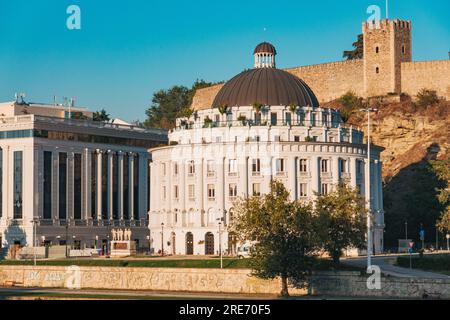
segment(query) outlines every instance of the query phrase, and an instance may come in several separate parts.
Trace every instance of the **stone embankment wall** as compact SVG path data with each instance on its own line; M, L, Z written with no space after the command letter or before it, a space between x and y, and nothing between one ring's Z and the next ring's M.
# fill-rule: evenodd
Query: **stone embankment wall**
M323 295L384 298L417 298L421 299L425 298L438 299L450 299L450 279L427 279L407 278L381 277L381 289L368 289L367 284L367 277L360 276L359 272L341 272L337 273L331 272L321 272L320 274L316 274L313 278L310 291L314 295Z
M0 286L8 286L13 285L27 287L56 288L75 288L90 289L139 290L159 291L219 293L242 294L257 294L276 295L280 292L281 284L279 280L263 280L250 276L250 270L240 269L194 269L172 268L133 268L99 267L13 266L0 266ZM381 278L381 290L367 288L367 277L361 276L359 272L321 272L314 275L308 292L314 295L345 296L363 297L432 298L450 299L450 280L434 279L416 279L385 277ZM308 290L290 288L290 294L295 295L306 295Z

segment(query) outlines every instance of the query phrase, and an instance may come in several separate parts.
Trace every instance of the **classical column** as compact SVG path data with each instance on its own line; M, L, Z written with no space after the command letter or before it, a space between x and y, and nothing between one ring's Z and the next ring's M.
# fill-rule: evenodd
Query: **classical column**
M196 180L195 190L196 206L198 210L198 214L195 217L193 222L194 222L196 226L201 226L201 217L204 213L205 215L204 201L204 197L207 196L204 191L203 170L203 158L196 159L196 160L194 164L195 166L195 182Z
M312 156L310 160L311 162L310 169L311 167L311 195L314 195L314 192L320 193L320 179L319 164L320 158L317 156Z
M181 159L183 160L179 162L179 173L180 177L179 182L180 180L179 191L179 201L181 201L180 212L179 211L180 216L178 220L178 226L183 226L183 222L185 217L186 211L186 200L187 194L186 189L187 191L186 180L186 163L185 159Z
M331 158L332 164L332 182L334 186L334 187L338 186L340 179L340 175L339 160L340 158L335 156Z
M97 162L97 181L96 185L97 191L96 190L97 196L97 206L96 204L97 212L97 217L98 221L102 221L102 159L103 155L101 150L97 148L96 152Z
M122 151L118 151L118 158L117 162L118 168L118 195L117 193L118 199L117 198L118 204L118 215L120 220L123 221L124 219L123 201L124 189L124 176L123 178L124 172L124 168L123 170L124 164L124 155Z
M129 194L129 216L130 220L134 220L134 169L134 158L135 154L131 152L129 154L129 186L128 190Z
M357 172L356 165L356 158L354 157L352 157L348 160L350 161L349 166L350 164L349 174L350 172L350 184L352 188L356 188L357 184L356 183Z
M297 164L298 158L296 157L289 157L289 164L290 170L288 171L288 175L290 190L291 198L292 200L296 200L298 199L297 186L297 181L298 183L297 176L298 171L297 168Z
M108 220L113 220L113 203L114 199L113 194L113 158L114 152L110 150L108 150L107 157L108 157L107 166L107 199L108 199L107 203L108 209L107 208L108 216Z
M217 190L217 207L221 213L221 217L224 217L225 207L226 192L224 174L224 158L220 157L218 163L217 161L216 165L217 183L218 181Z

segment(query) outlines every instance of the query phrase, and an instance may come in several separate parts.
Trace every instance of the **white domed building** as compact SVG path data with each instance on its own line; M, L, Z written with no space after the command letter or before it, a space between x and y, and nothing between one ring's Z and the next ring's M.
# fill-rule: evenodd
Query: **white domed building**
M190 118L177 119L177 128L169 133L170 146L152 149L150 210L149 215L151 238L151 246L155 252L177 255L206 255L219 254L220 248L224 254L235 255L237 248L232 234L228 233L227 229L233 219L233 203L236 198L268 193L271 179L281 180L290 192L292 199L307 201L314 199L316 193L328 193L342 180L359 189L362 195L369 198L367 148L363 140L363 132L357 128L345 126L338 111L320 105L312 90L302 80L287 72L276 68L275 59L277 53L273 45L262 42L254 51L255 64L253 69L242 72L227 82L219 92L210 108L194 111ZM383 251L384 216L382 198L382 189L380 153L383 149L376 146L371 146L371 209L374 215L373 239L375 253Z

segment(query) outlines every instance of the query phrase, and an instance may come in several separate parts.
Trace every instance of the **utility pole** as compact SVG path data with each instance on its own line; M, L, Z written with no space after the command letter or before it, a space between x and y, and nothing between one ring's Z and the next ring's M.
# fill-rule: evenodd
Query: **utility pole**
M222 239L221 232L222 218L219 218L219 224L218 222L219 228L219 245L220 261L220 268L223 269L223 262L222 245Z
M371 223L372 225L371 216L372 212L371 203L371 178L370 180L371 174L371 151L370 147L371 143L371 137L370 139L371 130L370 113L379 111L377 109L366 107L368 108L362 109L359 111L367 112L368 124L367 129L368 133L367 144L367 163L368 167L367 174L367 186L368 190L365 192L368 194L367 205L368 209L367 218L367 268L371 267L372 263L371 264L371 260L373 245L372 236L372 232Z

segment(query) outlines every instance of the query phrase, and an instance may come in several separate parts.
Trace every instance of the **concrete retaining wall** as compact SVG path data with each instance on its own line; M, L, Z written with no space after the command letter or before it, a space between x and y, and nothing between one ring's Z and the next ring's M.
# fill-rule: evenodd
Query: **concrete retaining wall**
M80 289L108 289L131 290L171 291L178 292L184 291L197 292L226 293L255 294L262 294L277 295L281 290L280 280L264 280L249 276L251 270L239 269L196 269L174 268L136 268L104 267L79 267ZM21 286L28 287L59 288L66 288L76 284L77 269L63 267L45 266L0 266L0 285L10 285L14 283ZM291 289L291 294L307 294L306 290Z

